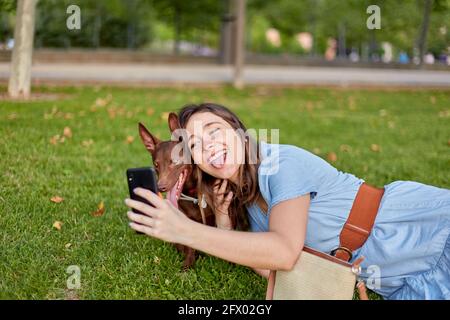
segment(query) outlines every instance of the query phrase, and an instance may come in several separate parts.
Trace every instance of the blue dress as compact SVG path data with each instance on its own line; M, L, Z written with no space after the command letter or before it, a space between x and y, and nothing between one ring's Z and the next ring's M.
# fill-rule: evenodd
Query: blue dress
M354 252L353 260L364 255L361 278L366 281L367 286L387 299L450 299L450 190L412 181L395 181L384 186L385 190L371 234L365 244ZM277 203L309 193L311 197L305 244L317 250L328 253L338 246L340 232L347 218L359 187L364 180L338 170L321 158L299 147L261 142L261 151L262 161L258 171L259 184L260 190L269 207L268 215L264 214L256 204L247 207L251 231L258 232L268 231L270 211Z

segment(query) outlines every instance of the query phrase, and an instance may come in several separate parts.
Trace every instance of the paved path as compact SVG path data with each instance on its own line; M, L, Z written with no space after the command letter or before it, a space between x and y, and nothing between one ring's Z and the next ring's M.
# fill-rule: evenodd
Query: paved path
M46 63L34 65L32 71L33 79L43 82L55 83L62 82L67 83L94 82L103 83L140 84L165 83L169 84L184 83L213 84L231 82L233 71L231 67L216 65L166 65L132 64L56 64ZM347 68L311 67L283 66L253 66L246 66L244 74L244 81L249 84L281 84L304 85L336 85L340 86L359 85L429 87L450 87L450 71L432 71L410 70L378 69ZM9 74L9 64L0 62L0 81L7 81Z

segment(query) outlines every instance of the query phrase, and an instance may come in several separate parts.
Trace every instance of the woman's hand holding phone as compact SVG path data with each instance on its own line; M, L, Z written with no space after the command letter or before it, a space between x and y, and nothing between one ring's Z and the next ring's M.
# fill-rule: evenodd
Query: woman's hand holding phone
M187 236L190 225L195 222L187 217L167 200L162 198L150 190L141 188L137 188L132 191L137 195L147 200L150 205L143 202L131 199L126 199L125 204L130 208L141 212L142 214L136 213L132 211L127 212L128 217L131 221L129 225L132 229L158 239L173 243L187 244L188 240Z

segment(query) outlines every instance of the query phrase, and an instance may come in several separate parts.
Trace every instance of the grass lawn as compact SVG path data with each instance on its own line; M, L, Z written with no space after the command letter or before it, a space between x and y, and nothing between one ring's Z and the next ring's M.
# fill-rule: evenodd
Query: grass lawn
M305 88L275 88L253 87L240 91L227 87L195 89L191 88L167 88L127 89L103 87L80 88L35 88L35 92L60 95L59 99L51 101L16 102L0 101L0 298L25 299L120 299L265 299L266 281L246 267L238 266L205 254L201 255L193 269L185 273L179 272L183 258L172 245L135 234L127 225L125 199L128 195L125 174L126 168L150 165L150 157L139 140L136 122L142 121L162 138L169 138L166 120L167 112L176 110L186 103L212 101L231 107L249 128L280 128L280 142L298 145L328 160L340 170L352 173L374 185L381 186L395 180L413 180L450 189L450 91L423 91ZM72 291L66 290L67 268L75 264L81 269L81 289ZM92 214L103 200L106 211L101 217ZM49 200L56 195L64 199L57 204ZM59 231L53 225L55 221L63 222ZM7 89L1 86L0 93Z

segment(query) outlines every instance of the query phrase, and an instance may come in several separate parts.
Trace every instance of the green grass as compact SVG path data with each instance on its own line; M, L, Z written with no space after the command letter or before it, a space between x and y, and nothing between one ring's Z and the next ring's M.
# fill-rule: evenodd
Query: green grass
M214 101L231 107L249 128L280 128L280 142L294 144L315 152L326 159L331 151L338 156L333 166L363 178L369 183L380 186L396 180L413 180L446 188L450 188L450 91L390 91L343 89L270 88L254 87L239 91L226 87L204 89L176 88L128 89L95 87L91 88L41 88L34 91L64 95L61 99L54 101L14 102L0 101L0 298L27 299L65 299L73 295L81 299L264 299L266 281L249 269L203 254L192 269L186 273L179 272L183 258L171 244L137 235L127 226L126 209L123 200L128 196L124 171L130 167L150 165L150 158L137 136L137 122L142 121L162 138L169 138L168 129L161 113L176 110L188 102ZM81 270L81 289L71 292L66 291L67 268L77 264ZM62 133L65 126L71 127L73 136L56 145L49 143L52 137ZM105 98L109 94L113 95L110 104L92 111L91 107L98 97ZM105 201L106 213L99 218L91 215L100 201ZM65 199L59 205L49 200L56 194ZM63 221L62 229L58 231L52 227L54 221ZM380 146L381 152L371 151L371 144ZM128 136L136 137L132 143L125 142ZM116 109L116 117L110 117L111 109ZM88 147L82 143L91 139L93 143ZM155 112L151 115L146 114L149 109Z

